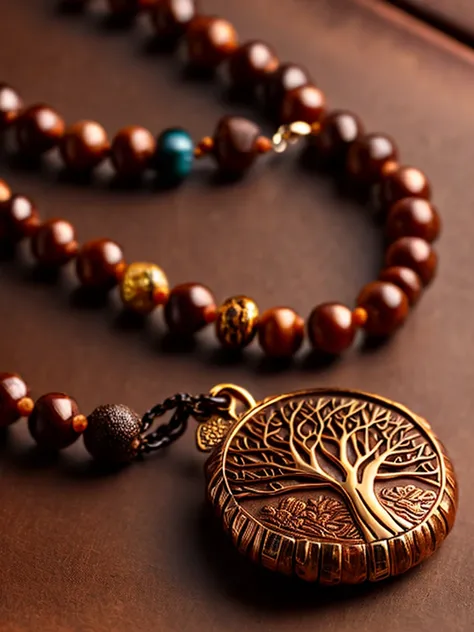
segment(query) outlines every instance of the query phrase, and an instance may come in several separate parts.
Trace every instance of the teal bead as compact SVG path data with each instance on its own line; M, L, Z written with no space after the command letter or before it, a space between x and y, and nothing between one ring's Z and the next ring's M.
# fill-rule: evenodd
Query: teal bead
M180 182L186 178L191 171L194 160L194 144L192 138L186 130L178 128L171 128L163 131L157 139L156 160L156 164L159 178L166 184L174 184Z

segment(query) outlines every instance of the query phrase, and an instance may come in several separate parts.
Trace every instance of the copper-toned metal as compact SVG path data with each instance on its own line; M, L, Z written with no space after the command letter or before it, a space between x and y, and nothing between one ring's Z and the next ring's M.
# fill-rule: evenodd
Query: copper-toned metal
M226 395L230 397L230 402L225 418L219 417L213 417L199 424L196 433L196 441L198 449L203 452L208 452L221 443L234 423L239 420L241 415L238 411L239 404L243 405L245 412L256 406L256 402L252 395L245 389L239 386L231 384L218 384L210 390L210 396Z
M314 389L270 398L252 408L230 427L227 436L215 449L206 465L208 496L239 551L269 569L327 585L376 581L405 572L431 555L453 527L457 506L457 484L452 466L441 444L426 421L398 404L377 396L359 392L334 389Z

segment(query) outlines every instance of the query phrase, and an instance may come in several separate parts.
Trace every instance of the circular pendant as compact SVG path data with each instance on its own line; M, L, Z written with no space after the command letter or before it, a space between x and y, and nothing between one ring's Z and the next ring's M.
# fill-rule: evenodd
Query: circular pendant
M224 440L215 448L206 465L208 496L239 552L269 569L323 584L358 583L366 580L375 581L405 572L431 555L453 527L457 504L457 484L452 466L441 444L426 421L400 405L367 393L331 389L316 389L273 397L253 407L231 426Z

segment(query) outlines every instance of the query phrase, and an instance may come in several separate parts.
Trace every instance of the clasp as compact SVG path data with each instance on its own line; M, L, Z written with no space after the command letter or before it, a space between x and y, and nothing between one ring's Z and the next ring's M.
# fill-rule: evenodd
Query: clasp
M282 125L278 128L277 132L272 137L273 148L276 153L284 153L290 144L293 144L300 139L309 135L314 131L313 126L303 121L296 121L291 123Z

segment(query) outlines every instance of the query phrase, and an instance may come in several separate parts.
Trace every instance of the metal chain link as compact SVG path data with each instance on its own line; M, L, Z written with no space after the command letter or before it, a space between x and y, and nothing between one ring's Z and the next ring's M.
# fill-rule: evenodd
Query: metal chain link
M143 433L151 427L155 420L171 410L175 410L169 422L161 424L153 431L142 435L141 453L146 453L164 448L168 446L179 438L185 432L190 417L194 417L198 421L205 421L215 414L227 412L231 403L228 395L220 395L216 396L206 395L193 396L186 393L178 393L153 407L143 415L142 420Z

